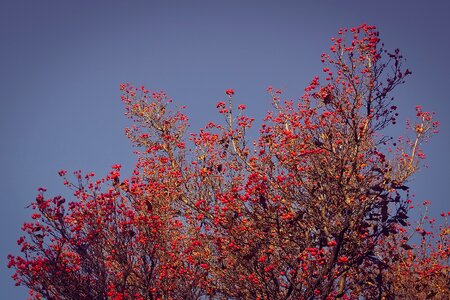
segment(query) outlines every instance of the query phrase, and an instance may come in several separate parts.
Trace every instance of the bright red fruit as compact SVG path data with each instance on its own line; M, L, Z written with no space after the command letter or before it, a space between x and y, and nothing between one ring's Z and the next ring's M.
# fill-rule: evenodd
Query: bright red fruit
M227 89L225 93L229 96L235 95L233 94L235 93L233 89Z

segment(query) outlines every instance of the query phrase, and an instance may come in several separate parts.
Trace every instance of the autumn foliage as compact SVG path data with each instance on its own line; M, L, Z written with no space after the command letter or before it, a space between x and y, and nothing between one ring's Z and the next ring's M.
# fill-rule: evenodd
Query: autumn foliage
M424 214L417 222L408 219L413 204L409 192L409 179L418 169L424 157L421 146L436 130L438 124L431 114L417 107L416 120L408 123L409 137L391 138L386 128L397 121L397 106L390 93L412 73L403 67L404 59L398 50L387 52L374 26L363 25L349 30L343 28L332 42L329 53L322 54L324 76L314 78L299 100L283 100L281 91L267 88L274 108L265 117L255 142L247 135L254 119L245 115L246 106L234 104L235 90L226 89L225 100L216 104L221 120L209 123L197 133L187 133L188 119L181 109L175 109L166 94L124 84L120 87L127 114L133 124L125 131L136 150L138 161L130 178L121 177L121 166L116 164L105 178L96 179L93 173L82 174L80 170L69 176L63 170L59 174L76 199L68 202L62 197L46 198L43 188L31 206L34 210L32 221L23 225L25 236L17 241L22 255L9 257L9 266L15 270L13 277L17 284L27 286L33 299L362 299L444 299L450 292L448 215L444 213L438 222Z

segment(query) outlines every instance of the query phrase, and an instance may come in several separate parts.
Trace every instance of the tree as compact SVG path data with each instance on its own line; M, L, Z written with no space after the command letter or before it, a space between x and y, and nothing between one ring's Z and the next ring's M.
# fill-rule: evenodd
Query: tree
M15 284L29 286L32 299L354 299L434 298L441 299L450 293L448 224L429 231L408 221L410 205L408 181L417 170L424 155L420 147L436 130L438 125L431 114L417 107L417 121L409 124L413 137L396 139L385 135L387 127L396 121L396 108L390 93L412 73L403 67L404 60L398 49L391 53L384 50L375 27L363 25L356 28L340 30L328 54L322 54L324 79L314 78L299 101L282 100L282 91L268 87L274 110L268 113L253 144L249 142L248 131L254 119L245 115L245 105L233 106L234 89L226 90L227 100L216 104L225 121L208 123L199 133L187 135L188 117L179 110L174 110L170 99L164 92L154 92L127 84L120 85L127 115L134 124L125 132L137 150L138 162L130 178L122 179L119 164L103 179L95 180L92 173L75 172L75 182L71 182L64 169L59 174L74 194L76 200L67 204L63 197L45 198L43 187L32 206L35 211L33 221L22 226L27 236L18 240L22 256L9 256L9 267L15 268ZM410 245L413 231L420 237L419 245Z

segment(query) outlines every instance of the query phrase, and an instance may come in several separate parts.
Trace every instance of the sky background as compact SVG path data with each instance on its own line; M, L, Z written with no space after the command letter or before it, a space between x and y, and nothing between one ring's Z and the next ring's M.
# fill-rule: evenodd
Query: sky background
M248 105L248 113L260 120L270 108L270 98L265 90L268 85L283 89L286 97L296 99L302 95L305 87L314 76L321 74L320 54L329 47L331 37L335 36L340 27L353 27L365 22L377 26L388 49L400 48L408 60L407 65L414 72L405 85L398 88L396 95L402 118L413 117L415 105L422 104L425 110L436 111L442 125L439 135L425 147L429 166L416 175L410 185L418 200L431 199L433 215L449 209L448 195L450 158L448 154L450 135L450 76L449 1L212 1L92 1L2 0L0 12L0 192L0 299L26 299L26 288L16 288L10 278L11 271L6 268L8 253L17 253L16 241L20 234L20 225L29 219L32 210L24 209L35 197L39 186L48 187L48 195L67 194L57 173L60 169L92 171L99 176L105 175L113 163L121 163L128 175L135 161L130 144L123 134L128 122L120 98L119 83L126 82L156 90L165 90L179 106L186 105L191 121L191 130L195 131L210 120L217 119L215 104L225 98L224 89L235 88L234 100ZM405 127L400 124L391 132L400 134Z

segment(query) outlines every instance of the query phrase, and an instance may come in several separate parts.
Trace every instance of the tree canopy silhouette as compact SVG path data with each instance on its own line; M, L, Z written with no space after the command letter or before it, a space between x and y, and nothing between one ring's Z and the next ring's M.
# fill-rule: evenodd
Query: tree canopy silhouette
M416 120L408 123L409 137L393 138L386 135L388 126L396 122L398 110L391 92L410 75L399 49L389 53L381 43L375 27L364 24L356 28L340 30L328 53L322 54L324 78L315 77L299 100L284 100L280 90L267 88L273 108L265 117L257 138L253 142L248 133L254 120L245 114L246 106L234 104L235 90L227 89L224 100L217 103L220 120L209 123L197 133L187 133L188 117L179 109L173 108L172 101L164 92L154 92L127 84L121 84L122 100L133 125L125 131L136 150L138 161L131 178L122 178L120 165L114 165L106 178L96 179L93 173L75 172L73 178L63 169L59 174L76 199L67 203L63 197L46 198L43 187L32 206L32 221L23 225L25 236L17 240L22 255L9 257L9 267L15 269L14 279L17 285L27 285L32 299L358 299L432 299L444 299L449 293L449 226L443 222L440 227L427 217L415 222L408 220L410 208L409 180L425 157L420 145L435 133L438 125L432 114L417 107Z

